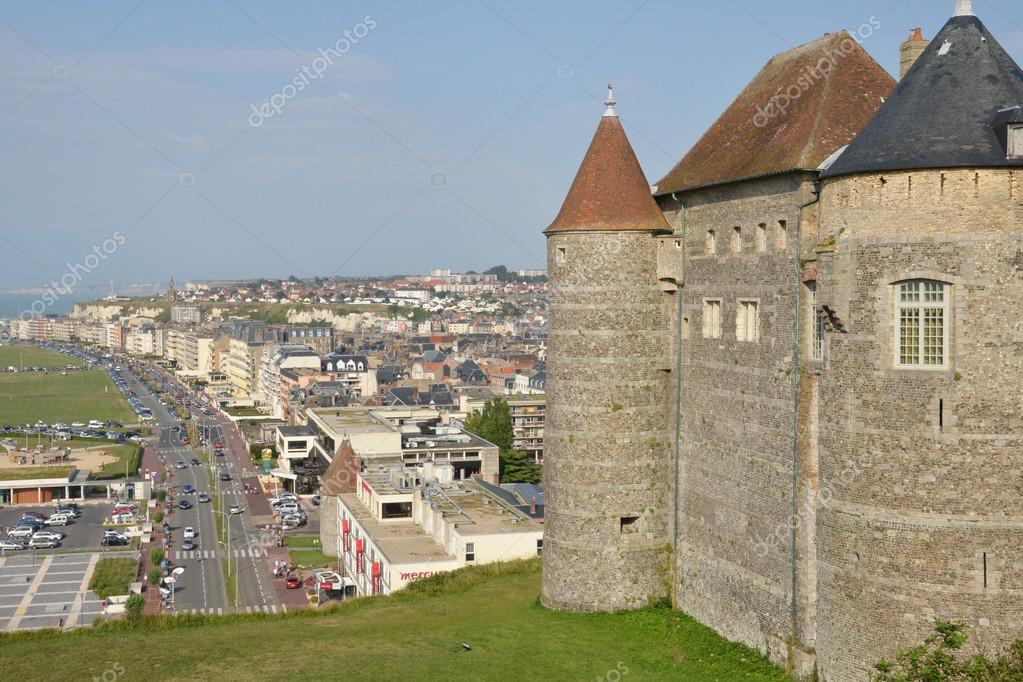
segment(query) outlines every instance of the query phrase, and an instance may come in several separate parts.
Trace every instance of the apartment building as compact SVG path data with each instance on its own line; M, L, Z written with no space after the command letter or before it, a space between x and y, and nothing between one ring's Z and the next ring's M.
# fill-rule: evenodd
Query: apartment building
M542 514L535 503L526 508L510 503L500 489L477 480L458 480L453 466L425 463L410 469L402 466L374 467L356 475L355 491L337 495L336 516L330 519L324 516L321 534L333 533L337 536L324 546L336 546L344 575L355 582L358 596L390 594L417 580L466 566L531 557L541 553L543 540Z
M375 396L378 390L376 372L370 365L368 358L364 355L330 354L323 358L321 365L321 370L327 373L336 374L336 380L345 386L352 396L360 398Z
M287 394L282 394L282 372L286 370L308 369L319 372L320 366L320 358L312 349L303 345L275 345L267 346L262 354L257 396L257 400L269 408L272 415L279 418L284 416Z
M513 448L528 454L537 465L543 463L545 421L546 417L546 396L542 394L531 394L529 395L511 395L503 397L509 406L514 434ZM473 412L481 412L489 398L483 392L473 394L462 394L459 398L459 410L467 415Z

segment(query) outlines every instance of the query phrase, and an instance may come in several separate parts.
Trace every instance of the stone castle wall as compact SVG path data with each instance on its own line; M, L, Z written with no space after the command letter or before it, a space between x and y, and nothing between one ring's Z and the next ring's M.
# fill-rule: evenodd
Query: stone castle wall
M864 679L871 664L882 656L891 657L899 645L919 644L932 628L932 617L966 621L972 645L999 650L1023 634L1023 564L1018 560L1023 533L1023 498L1019 495L1023 468L1023 400L1018 389L1023 375L1023 192L1021 172L958 170L855 176L826 182L821 203L822 232L835 235L822 243L819 267L820 300L832 317L821 380L820 453L822 499L819 516L819 634L817 650L822 680ZM896 282L919 277L949 284L949 366L935 370L896 370Z
M555 233L549 238L550 322L544 476L546 495L542 602L550 608L584 611L606 611L641 607L669 595L671 580L670 522L671 518L669 400L671 339L667 303L656 282L656 239L648 232L593 232L585 233Z
M774 661L804 675L813 670L813 590L796 587L806 619L792 619L793 567L807 562L806 550L794 552L790 522L793 517L793 447L796 426L794 382L800 371L796 363L796 286L802 287L797 275L799 206L813 199L809 174L788 175L689 192L680 198L684 205L686 271L683 298L682 424L676 598L677 606L732 640L739 641L770 655ZM752 342L737 339L739 300L752 300L758 304L759 338ZM704 301L720 300L720 338L705 338ZM805 570L796 575L800 585L814 582L815 575ZM800 480L797 495L815 487L816 480ZM675 202L665 199L661 208L673 212ZM715 253L709 253L710 230L714 232Z

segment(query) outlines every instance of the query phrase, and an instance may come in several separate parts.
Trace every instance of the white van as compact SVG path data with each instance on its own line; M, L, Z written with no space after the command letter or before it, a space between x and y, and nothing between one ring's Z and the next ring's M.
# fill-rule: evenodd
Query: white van
M89 424L89 428L97 429L105 426L104 422L97 420L90 420Z
M48 526L55 526L53 525L66 526L72 522L72 517L67 514L62 514L58 513L51 516L43 523Z

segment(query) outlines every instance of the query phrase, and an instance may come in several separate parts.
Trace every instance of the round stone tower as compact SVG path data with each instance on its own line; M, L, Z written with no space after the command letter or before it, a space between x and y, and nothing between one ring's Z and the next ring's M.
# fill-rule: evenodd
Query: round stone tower
M657 283L657 235L671 231L656 203L618 117L609 91L608 106L558 217L547 230L550 309L544 479L546 501L542 601L549 608L579 611L605 611L640 607L670 594L670 362L670 308Z
M862 680L881 657L892 659L899 647L921 644L937 618L967 623L970 650L1002 651L1023 633L1023 564L1019 560L1023 529L1023 407L1019 391L1023 376L1023 74L966 3L962 3L870 123L824 175L820 205L821 233L832 235L820 243L818 298L828 325L820 404L820 505L818 513L818 666L822 681Z

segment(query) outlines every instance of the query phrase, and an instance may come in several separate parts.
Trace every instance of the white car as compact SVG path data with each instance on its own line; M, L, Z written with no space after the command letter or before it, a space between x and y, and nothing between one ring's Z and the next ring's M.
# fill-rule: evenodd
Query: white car
M71 426L74 428L82 428L86 427L86 424L82 422L76 421L77 422L73 422Z
M73 518L67 514L54 514L43 523L48 526L59 525L67 525L71 523Z
M238 505L231 505L228 510L229 514L239 514L243 513L243 512L242 508Z
M50 539L58 541L64 540L65 534L58 531L42 530L37 532L33 535L33 539L37 538L44 539Z
M41 538L33 537L29 543L29 548L45 548L43 549L55 548L60 545L60 541L52 538Z
M32 537L35 532L33 528L29 526L17 526L8 533L8 537L13 538L20 538L27 539Z
M277 512L283 515L288 515L296 513L300 511L300 507L293 503L291 504L283 504L276 507Z
M193 539L196 537L196 533L193 527L185 527L183 533L183 539Z

